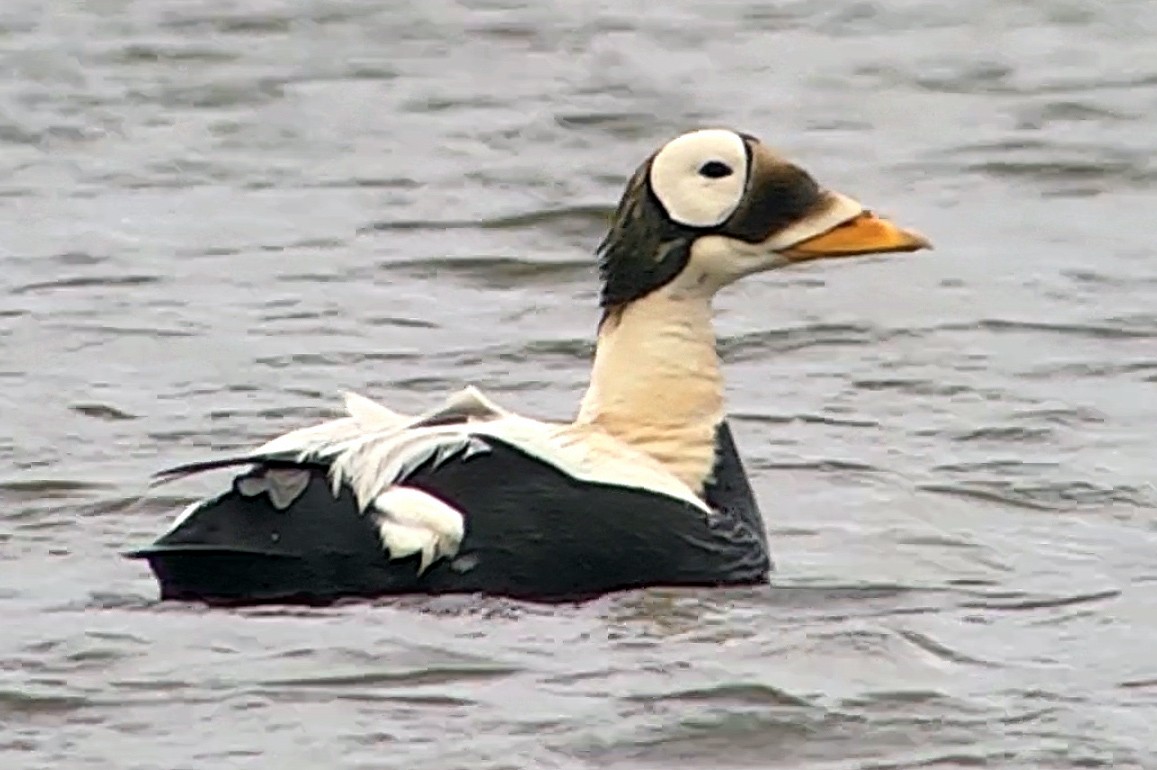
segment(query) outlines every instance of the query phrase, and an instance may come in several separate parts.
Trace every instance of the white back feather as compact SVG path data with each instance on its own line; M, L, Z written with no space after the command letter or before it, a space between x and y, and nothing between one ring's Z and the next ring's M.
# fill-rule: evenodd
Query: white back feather
M421 552L421 572L435 559L455 554L464 534L464 514L428 493L405 486L405 480L415 469L432 460L437 465L456 457L463 462L492 451L486 439L502 441L576 479L648 491L688 503L709 515L711 511L692 489L651 456L629 446L591 425L548 423L516 415L500 407L471 386L448 397L440 406L416 417L406 417L355 393L346 394L347 417L292 431L265 443L257 453L294 454L300 459L328 460L334 494L348 484L361 511L373 508L383 543L394 559ZM264 473L247 481L241 492L247 495L267 493L278 508L285 509L301 494L308 482L308 471L266 469Z

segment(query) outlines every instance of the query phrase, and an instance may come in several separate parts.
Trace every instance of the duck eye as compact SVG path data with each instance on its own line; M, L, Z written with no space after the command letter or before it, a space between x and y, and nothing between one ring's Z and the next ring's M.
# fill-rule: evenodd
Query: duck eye
M733 168L722 162L713 160L707 162L700 167L699 172L700 175L708 178L715 179L726 177L733 173Z

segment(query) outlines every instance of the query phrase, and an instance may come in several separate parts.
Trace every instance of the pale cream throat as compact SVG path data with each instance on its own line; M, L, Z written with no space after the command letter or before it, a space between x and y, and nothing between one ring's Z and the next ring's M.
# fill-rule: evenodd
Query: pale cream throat
M724 413L724 387L716 347L710 296L682 294L664 287L626 306L606 320L600 329L590 384L582 402L575 424L596 427L651 456L698 493L709 478L715 462L715 433Z

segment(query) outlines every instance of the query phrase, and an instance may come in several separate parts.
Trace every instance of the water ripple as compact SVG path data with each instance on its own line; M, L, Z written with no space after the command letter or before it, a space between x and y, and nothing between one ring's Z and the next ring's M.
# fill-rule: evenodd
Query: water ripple
M377 222L366 226L365 231L390 231L476 229L480 230L543 229L550 231L590 233L593 237L599 237L615 211L604 205L584 206L570 206L565 208L533 211L525 213L479 220L397 220Z
M364 670L348 675L328 675L294 679L266 680L261 684L271 687L322 687L326 688L359 687L370 685L399 687L429 685L486 680L510 676L518 673L520 669L489 666L444 668L430 667L408 671L385 671L373 672Z
M79 276L26 284L17 286L11 289L10 293L18 295L22 294L42 292L64 289L83 289L95 287L132 287L159 283L163 280L160 276L150 275L111 275L109 276Z
M1028 484L1009 481L988 480L971 480L952 483L929 483L918 485L924 491L987 502L1004 504L1027 509L1045 511L1099 510L1109 506L1127 506L1142 509L1150 508L1157 509L1157 499L1144 489L1128 486L1101 487L1087 482L1076 481L1064 483L1042 484Z

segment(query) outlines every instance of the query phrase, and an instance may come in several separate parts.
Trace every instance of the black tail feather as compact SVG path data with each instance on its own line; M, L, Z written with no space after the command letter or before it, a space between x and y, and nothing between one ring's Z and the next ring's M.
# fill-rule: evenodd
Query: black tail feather
M314 459L300 459L295 455L286 453L273 455L243 455L189 463L176 466L156 472L152 476L154 486L201 473L230 467L245 466L262 466L272 468L327 468L329 463Z

